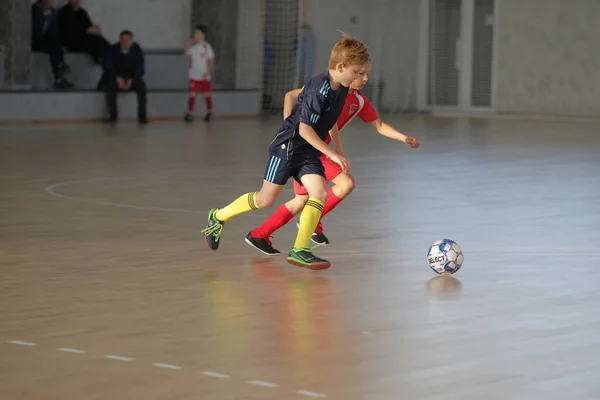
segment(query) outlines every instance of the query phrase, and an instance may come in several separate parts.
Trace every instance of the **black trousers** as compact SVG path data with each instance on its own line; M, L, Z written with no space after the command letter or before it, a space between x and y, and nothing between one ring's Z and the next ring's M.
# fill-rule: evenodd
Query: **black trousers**
M118 116L117 105L117 93L119 90L117 84L117 78L113 76L105 79L106 100L108 108L110 120L117 120ZM143 120L147 120L147 88L143 79L139 78L133 80L131 86L130 91L135 91L137 96L138 108L138 119Z
M51 66L55 79L61 78L63 74L65 64L64 59L64 54L58 31L54 34L48 33L42 38L32 42L32 51L45 53L49 55Z
M84 37L84 40L76 44L69 43L65 45L69 51L72 52L86 53L91 55L96 63L100 63L107 53L110 47L110 43L102 36L98 35L94 35L86 33Z

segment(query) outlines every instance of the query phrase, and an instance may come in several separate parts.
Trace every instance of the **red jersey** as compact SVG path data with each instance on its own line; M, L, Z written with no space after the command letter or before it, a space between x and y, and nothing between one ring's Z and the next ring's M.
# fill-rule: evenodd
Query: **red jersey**
M375 121L379 118L377 113L373 108L368 98L358 90L354 90L347 95L343 109L337 121L338 128L340 131L357 115L366 123ZM332 141L330 134L326 138L325 143L328 144Z

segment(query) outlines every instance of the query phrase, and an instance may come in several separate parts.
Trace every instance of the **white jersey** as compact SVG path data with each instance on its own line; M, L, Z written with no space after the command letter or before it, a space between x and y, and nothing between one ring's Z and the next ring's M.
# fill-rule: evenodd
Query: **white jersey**
M189 51L190 59L189 78L195 80L202 81L211 79L210 74L208 71L207 64L208 60L214 59L215 55L211 45L207 41L193 45Z

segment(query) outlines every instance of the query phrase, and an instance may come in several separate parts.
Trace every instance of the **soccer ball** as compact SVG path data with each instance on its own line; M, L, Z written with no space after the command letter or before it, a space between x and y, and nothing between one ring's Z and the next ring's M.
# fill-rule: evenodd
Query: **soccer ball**
M429 248L427 257L430 268L439 275L450 275L456 273L462 266L464 259L462 248L454 241L447 239L442 239L433 243Z

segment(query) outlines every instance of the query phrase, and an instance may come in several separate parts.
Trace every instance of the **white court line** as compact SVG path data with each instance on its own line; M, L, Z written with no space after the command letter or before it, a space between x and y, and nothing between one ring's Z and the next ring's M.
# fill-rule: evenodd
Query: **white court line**
M184 368L181 366L173 365L169 364L159 363L154 363L153 366L159 368L169 369L176 370L181 370Z
M32 347L37 345L37 343L27 342L16 340L9 340L11 341L7 341L7 343L19 345L25 346Z
M372 333L369 331L361 331L360 333L364 335L368 335Z
M58 348L55 350L59 351L78 354L83 354L87 353L86 351L77 349L67 348Z
M253 385L262 387L273 388L279 387L278 384L271 382L255 380L251 380L246 383ZM298 390L294 393L305 396L316 398L325 398L328 396L324 394L306 390ZM224 379L231 378L231 375L210 371L204 371L200 373L206 376ZM180 370L185 369L181 366L162 363L154 363L153 366L159 368L174 370ZM105 355L104 358L113 360L124 361L134 361L135 359L131 357L112 355ZM37 343L21 341L19 340L10 340L5 343L32 347L38 345ZM88 352L80 349L66 348L56 348L57 351L78 354L85 354Z
M296 393L302 395L311 397L316 398L325 398L328 397L324 394L310 391L306 390L297 390Z
M258 386L265 387L273 388L278 387L278 385L274 383L262 381L253 380L251 381L247 381L247 383Z
M45 192L49 195L55 197L78 202L104 206L108 206L133 209L162 212L185 213L199 215L205 215L206 211L199 211L135 205L101 201L85 198L75 197L57 193L55 189L59 187L95 182L104 182L134 180L152 179L154 178L134 177L115 177L111 178L97 178L77 180L62 182L50 185L45 188ZM573 253L584 253L588 251L588 248L584 246L564 246L560 247L552 246L528 246L507 245L503 246L504 252L509 252L513 256L522 256L543 254L545 257L560 256L569 256ZM341 255L348 256L353 254L364 255L364 251L360 250L354 251L350 249L333 249L329 250L329 255ZM497 248L469 248L465 250L465 257L468 258L470 254L493 253L497 251ZM425 258L424 251L420 250L408 250L402 252L402 258L422 257ZM388 251L379 251L378 255L387 256L393 255L397 256L397 249L391 249ZM250 213L246 217L259 218L263 218L261 214ZM423 243L423 249L426 249L430 243ZM411 234L408 230L406 233ZM153 179L158 181L161 179Z
M135 359L133 358L127 357L115 355L106 355L105 358L108 359L116 360L121 361L132 361Z
M48 195L59 198L78 202L104 206L108 206L133 209L141 210L162 212L183 213L198 215L206 215L206 211L190 210L156 207L110 202L101 201L92 199L76 197L57 193L55 189L59 187L67 186L86 183L134 180L151 179L157 181L161 181L158 179L137 177L116 177L114 178L96 178L70 181L53 184L46 187L45 191ZM247 217L256 218L264 218L259 214L250 213Z
M129 178L123 177L121 178L107 178L97 179L79 180L57 183L46 187L45 189L46 193L52 196L64 199L80 202L106 206L112 206L116 207L155 211L185 213L200 214L204 214L205 212L186 210L155 207L141 206L126 204L109 202L99 201L91 199L82 198L65 195L56 192L55 189L62 186L66 186L97 181L107 181L130 180L136 178Z
M200 374L207 376L218 378L224 378L222 379L229 378L230 378L230 375L218 373L210 371L204 371Z

